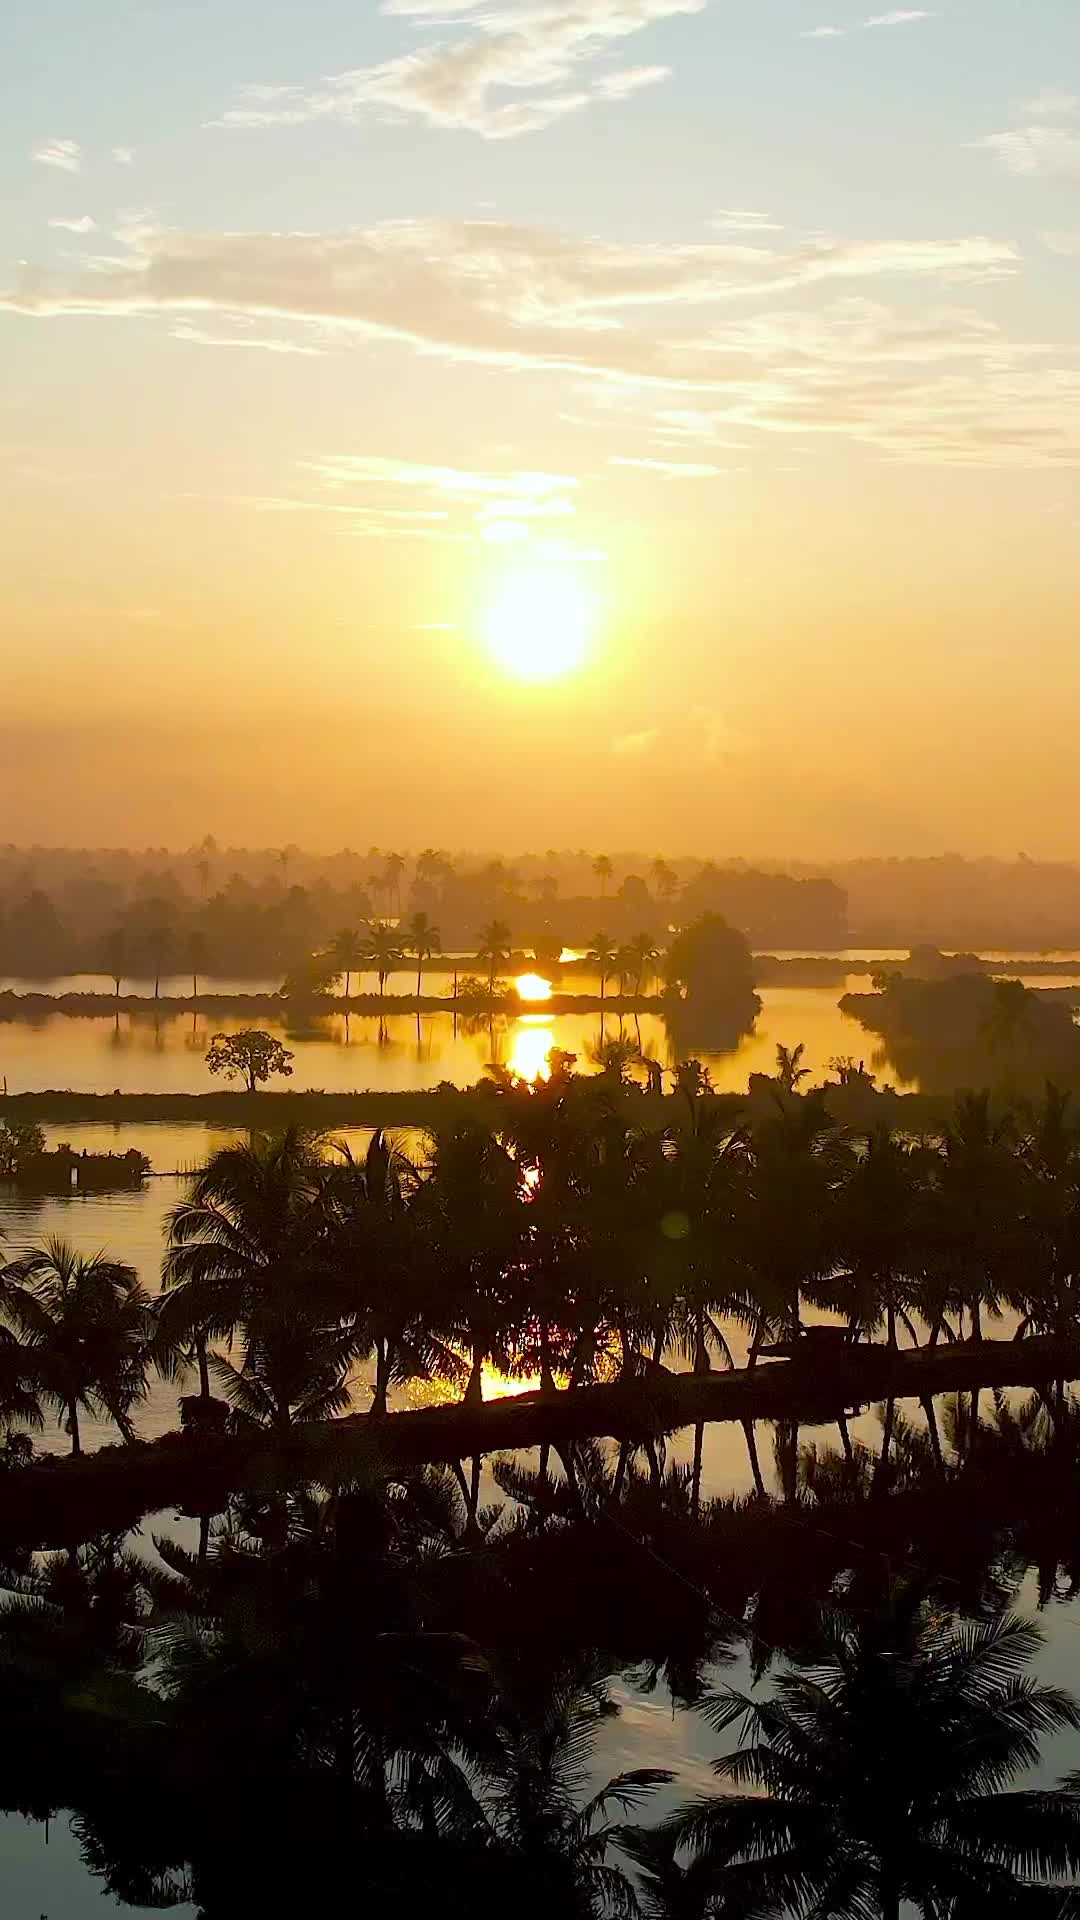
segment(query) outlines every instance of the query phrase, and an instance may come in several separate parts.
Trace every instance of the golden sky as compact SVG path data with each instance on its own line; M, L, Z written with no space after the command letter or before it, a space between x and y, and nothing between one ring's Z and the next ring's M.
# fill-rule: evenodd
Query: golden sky
M1079 810L1080 386L1080 15L1057 0L947 0L939 9L821 10L807 0L441 0L313 0L303 9L173 0L147 11L112 0L42 0L15 24L0 223L0 508L4 547L5 838L50 841L257 841L643 845L714 854L978 851L1072 854Z

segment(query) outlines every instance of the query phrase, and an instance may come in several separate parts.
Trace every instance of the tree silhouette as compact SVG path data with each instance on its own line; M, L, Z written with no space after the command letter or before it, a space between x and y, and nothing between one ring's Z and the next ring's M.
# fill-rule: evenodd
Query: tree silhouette
M102 1253L85 1257L61 1237L51 1237L0 1272L0 1314L22 1343L27 1359L27 1375L45 1401L58 1409L70 1434L73 1454L81 1453L80 1408L97 1418L111 1418L126 1438L132 1437L131 1410L145 1395L153 1329L150 1302L133 1268Z
M599 931L592 936L587 957L597 968L600 984L600 999L602 1008L605 998L606 982L616 959L617 947L611 936L603 931Z
M249 1094L255 1094L258 1086L274 1076L291 1077L294 1055L270 1034L262 1030L245 1030L231 1034L220 1033L214 1036L206 1055L206 1063L211 1074L222 1074L227 1080L244 1079Z
M380 922L371 922L367 930L363 944L363 960L377 975L380 998L384 998L387 976L401 966L403 959L398 936L393 929Z
M613 875L614 870L612 860L606 855L600 854L592 861L592 870L600 884L601 899L605 897L607 886Z
M441 946L441 935L438 927L433 924L426 913L417 910L401 930L403 952L413 954L417 962L417 1000L421 998L422 982L422 971L425 961L438 953Z
M710 1695L698 1707L717 1732L741 1726L740 1750L713 1763L726 1792L677 1814L670 1828L692 1857L714 1869L716 1890L744 1913L828 1914L831 1920L897 1920L906 1902L929 1920L946 1911L1000 1913L1023 1892L1080 1869L1080 1797L1074 1789L1007 1791L1010 1778L1036 1760L1043 1735L1080 1726L1080 1709L1069 1695L1031 1681L1024 1671L1041 1642L1037 1628L1011 1617L951 1626L913 1591L899 1590L884 1610L856 1617L831 1609L823 1615L819 1643L778 1678L770 1699L759 1701L729 1689Z
M488 964L488 988L489 998L494 999L496 977L500 967L510 960L509 944L511 935L509 926L501 920L493 919L482 929L476 957L478 962Z
M364 937L357 928L346 927L339 930L332 942L329 950L331 959L338 970L344 973L344 998L349 1001L352 975L360 970L367 956L367 950Z

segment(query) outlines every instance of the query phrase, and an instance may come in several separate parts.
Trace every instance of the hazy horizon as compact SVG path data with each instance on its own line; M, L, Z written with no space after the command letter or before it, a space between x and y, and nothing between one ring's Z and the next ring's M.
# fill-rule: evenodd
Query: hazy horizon
M10 379L0 403L0 499L6 536L5 836L61 844L177 844L208 830L232 843L619 845L820 860L940 852L1071 857L1078 811L1080 386L1076 308L1080 239L1080 15L1055 0L968 0L891 11L787 0L751 10L715 0L386 0L380 9L316 0L300 12L170 1L151 10L44 0L9 29L0 332Z

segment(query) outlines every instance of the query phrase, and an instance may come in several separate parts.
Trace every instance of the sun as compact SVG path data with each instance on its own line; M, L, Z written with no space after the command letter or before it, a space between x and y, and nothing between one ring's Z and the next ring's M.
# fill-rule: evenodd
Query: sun
M531 572L512 575L503 581L485 615L484 632L491 654L503 668L520 678L532 681L553 680L572 672L584 662L591 645L595 624L595 610L591 595L581 583L569 574Z

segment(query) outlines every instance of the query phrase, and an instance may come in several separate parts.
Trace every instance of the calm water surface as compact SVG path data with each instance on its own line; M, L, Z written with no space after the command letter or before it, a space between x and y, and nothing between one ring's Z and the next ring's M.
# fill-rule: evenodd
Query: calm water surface
M164 1219L185 1188L176 1173L153 1178L142 1193L24 1200L0 1184L0 1224L7 1258L49 1233L62 1233L88 1251L102 1246L135 1266L148 1290L157 1292ZM611 1689L623 1712L603 1728L593 1767L597 1783L619 1770L648 1764L672 1768L677 1783L654 1803L656 1816L681 1799L709 1790L712 1783L710 1764L723 1745L696 1714L673 1711L663 1685L649 1693L622 1679ZM47 1845L42 1827L14 1816L0 1816L0 1878L4 1893L3 1912L21 1920L90 1920L91 1915L121 1911L83 1866L76 1841L64 1816L52 1824ZM149 1152L156 1166L191 1167L230 1135L222 1131L189 1126L68 1129L76 1145L137 1145ZM1048 1640L1038 1665L1041 1677L1080 1693L1080 1607L1056 1603L1040 1616ZM711 1494L748 1492L753 1484L744 1439L737 1424L705 1429L705 1490ZM156 1382L141 1412L138 1426L148 1437L176 1425L176 1387ZM1037 1778L1047 1785L1080 1761L1080 1742L1074 1734L1047 1744ZM880 1443L880 1424L871 1411L851 1423L852 1436L873 1446ZM775 1483L769 1427L760 1426L759 1451L766 1479ZM84 1442L89 1448L117 1439L114 1430L87 1422ZM740 1688L752 1684L744 1659L717 1675ZM68 1451L67 1437L52 1426L37 1443L50 1451ZM1026 1582L1018 1604L1023 1611L1036 1612L1037 1594L1033 1577ZM804 1429L804 1436L835 1447L836 1428ZM691 1457L692 1435L677 1435L672 1450L678 1460ZM183 1530L187 1523L165 1515L153 1524ZM367 1404L363 1379L356 1388L357 1405ZM367 1136L358 1130L351 1136L354 1147L362 1147ZM191 1920L194 1908L174 1909L180 1920ZM502 1497L489 1479L484 1498ZM505 1384L493 1379L487 1390L498 1392ZM744 1359L732 1328L737 1360ZM812 1517L800 1516L800 1524L813 1525Z
M674 1062L667 1026L656 1014L631 1017L547 1013L499 1014L492 1022L458 1019L449 1014L332 1015L304 1021L283 1010L281 1017L258 1016L258 1022L294 1052L291 1088L333 1091L423 1089L445 1080L464 1086L474 1083L492 1061L534 1078L553 1046L575 1054L580 1072L594 1071L600 1040L623 1039L667 1066ZM150 1010L94 1017L47 1014L40 1020L0 1021L0 1080L10 1092L51 1089L85 1092L204 1092L219 1084L208 1075L204 1057L213 1034L251 1026L252 1015L210 1016L198 1012L157 1016ZM769 986L761 989L762 1010L752 1031L732 1051L701 1054L719 1090L745 1091L750 1073L774 1071L777 1044L806 1046L806 1061L816 1079L823 1079L834 1056L876 1059L877 1039L838 1010L842 991L866 989L866 976L852 976L843 988ZM576 985L581 992L598 992L598 983L582 979Z

